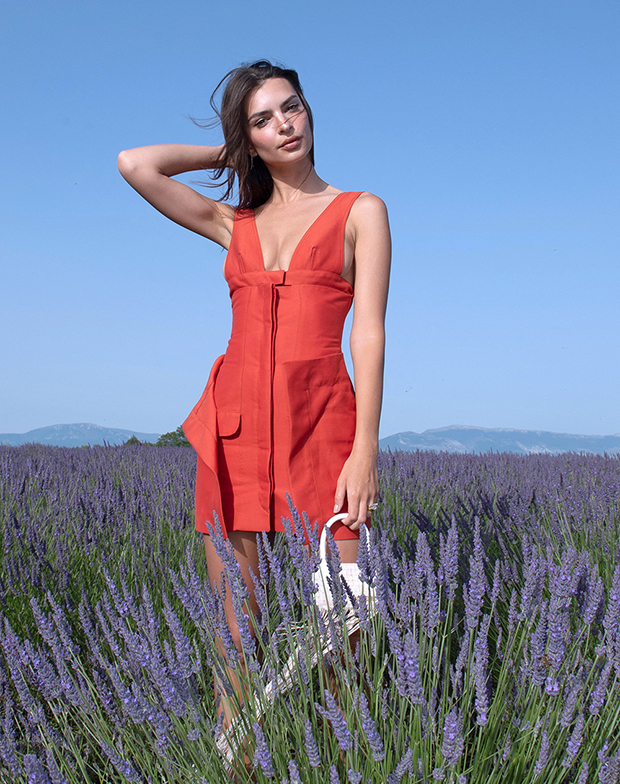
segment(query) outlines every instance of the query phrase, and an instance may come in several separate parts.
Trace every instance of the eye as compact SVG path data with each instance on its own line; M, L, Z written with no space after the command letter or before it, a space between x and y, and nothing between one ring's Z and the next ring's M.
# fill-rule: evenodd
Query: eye
M299 111L300 109L300 104L296 102L292 102L294 103L289 104L287 108L287 112L294 111Z
M254 127L261 127L267 122L266 118L260 118L254 123Z

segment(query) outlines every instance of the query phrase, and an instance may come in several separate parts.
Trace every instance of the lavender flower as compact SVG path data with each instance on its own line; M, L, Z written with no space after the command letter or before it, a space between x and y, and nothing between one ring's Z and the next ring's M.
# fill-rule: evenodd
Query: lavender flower
M315 708L323 717L328 719L331 725L340 747L344 751L351 749L353 745L353 740L345 719L332 694L325 688L324 696L327 707L325 710L319 703L315 703Z
M254 756L254 767L260 766L264 775L268 778L273 778L275 775L272 758L263 732L258 722L252 725L256 740L256 748Z
M541 775L548 763L549 759L549 741L547 729L544 729L542 733L540 749L538 758L534 766L534 775L537 776Z
M414 705L421 705L425 704L423 685L420 674L419 657L419 649L418 642L413 632L410 629L406 634L402 652L403 660L402 667L399 672L398 681L399 694L408 695Z
M608 746L606 742L603 748L598 752L598 756L600 764L599 775L599 780L600 784L617 784L620 777L620 751L611 757L607 755Z
M446 590L448 594L448 600L453 601L457 587L459 547L459 540L455 517L452 514L451 525L445 538L442 534L440 540L440 563L438 573L439 582Z
M32 753L24 755L24 767L28 780L28 784L52 784L52 783L44 767L38 758L33 754Z
M330 765L330 778L329 780L330 784L340 784L340 779L336 768L334 765Z
M137 772L130 763L125 760L111 747L102 742L100 744L103 751L122 777L129 782L141 782L141 778Z
M580 713L577 718L572 732L567 744L566 755L562 762L563 767L570 767L572 764L582 744L584 727L585 721L583 713Z
M412 773L413 754L413 750L409 747L392 773L395 781L399 783L406 773Z
M385 758L385 751L383 742L376 728L375 723L370 715L367 699L363 691L359 697L359 706L362 719L362 726L370 747L374 761L378 762Z
M456 708L453 708L446 716L444 723L443 741L441 752L447 766L453 766L457 764L462 755L464 748L464 741L462 731L462 721L457 712Z
M295 761L291 759L288 764L288 769L290 777L290 784L302 784L302 782L299 771L295 762Z
M591 693L590 698L589 711L590 715L599 715L602 707L607 695L607 688L612 668L612 662L608 660L603 667L595 687Z
M481 529L479 520L476 516L474 534L474 544L472 557L470 559L470 578L466 588L464 588L465 609L467 622L467 629L471 631L476 629L478 620L482 607L484 597L488 590L488 585L485 574L484 563L484 557L481 536Z
M3 761L10 771L14 779L17 779L22 773L22 767L15 754L15 750L14 746L5 735L0 734L0 757Z
M321 759L320 754L313 732L311 723L309 719L306 719L304 727L305 727L305 745L311 767L318 768L321 764Z
M488 720L487 713L489 709L487 679L488 651L488 647L485 629L485 624L483 623L480 630L477 635L474 646L474 677L476 692L475 705L477 713L476 723L480 726L485 726Z
M47 769L52 784L67 784L66 780L62 775L58 767L53 753L51 749L47 748L45 749Z
M437 583L431 553L425 533L421 532L416 541L416 549L415 570L421 596L420 597L423 610L423 627L430 635L439 622L439 598L437 594Z
M594 568L590 573L582 610L582 616L583 620L586 625L591 625L596 618L602 605L604 594L604 586L603 581L598 572L594 573Z
M582 690L583 686L582 682L577 678L574 678L573 682L564 699L563 707L559 722L561 727L567 728L572 724L577 702Z

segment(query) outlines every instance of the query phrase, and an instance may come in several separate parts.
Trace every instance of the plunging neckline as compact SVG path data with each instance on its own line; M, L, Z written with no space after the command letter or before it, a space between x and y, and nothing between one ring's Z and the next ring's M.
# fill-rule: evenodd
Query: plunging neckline
M333 204L337 201L339 197L343 196L347 192L340 192L332 199L312 222L304 232L295 247L286 269L278 268L266 269L265 264L262 246L256 222L255 209L251 210L252 223L257 246L259 252L261 268L265 272L288 272L291 268L300 247L310 232L329 210Z

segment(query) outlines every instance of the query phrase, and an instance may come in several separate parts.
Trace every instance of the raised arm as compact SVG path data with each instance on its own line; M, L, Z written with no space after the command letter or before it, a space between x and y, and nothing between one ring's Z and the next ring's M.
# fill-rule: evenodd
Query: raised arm
M234 209L229 205L220 203L201 194L184 184L173 179L174 175L189 171L203 170L217 167L223 153L223 146L215 147L192 145L167 144L143 147L122 151L118 157L118 167L121 174L136 191L161 213L180 225L212 240L227 249L230 241Z
M368 517L368 505L377 501L379 490L377 467L379 421L382 400L385 334L384 326L388 289L391 253L391 243L387 212L382 200L371 194L362 194L354 204L351 215L355 240L355 292L353 320L350 345L354 369L354 380L356 395L356 431L352 451L342 470L338 483L335 500L335 512L341 507L346 496L349 516L343 521L355 531Z

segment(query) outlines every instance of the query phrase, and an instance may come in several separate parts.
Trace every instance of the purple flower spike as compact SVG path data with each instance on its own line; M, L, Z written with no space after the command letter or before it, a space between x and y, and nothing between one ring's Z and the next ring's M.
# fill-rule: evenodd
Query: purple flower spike
M413 753L413 749L408 748L393 772L394 781L400 782L406 773L412 773Z
M486 624L482 623L474 644L474 676L476 691L475 705L477 713L476 723L480 726L485 726L488 721L487 713L489 708L487 678L488 652L488 646L486 634Z
M312 723L307 719L305 723L305 745L311 767L318 768L321 764L321 759L319 750L312 730Z
M447 592L449 601L453 601L458 585L459 545L458 531L454 515L452 514L451 525L446 538L441 537L440 546L440 561L438 578L441 585Z
M288 552L300 582L303 596L303 600L306 605L311 605L314 601L314 594L315 590L310 561L308 554L305 548L305 540L302 523L296 510L292 505L290 501L290 497L287 496L295 524L293 529L290 519L282 517L283 526L284 526Z
M439 623L439 599L437 591L437 582L431 553L426 534L421 531L416 541L416 553L415 564L416 580L421 590L421 601L423 608L423 625L427 632L432 635L432 631Z
M581 693L582 687L582 682L576 678L575 678L565 698L563 707L559 723L564 728L570 727L572 723L578 699Z
M485 576L483 547L481 537L481 528L479 520L476 516L475 524L473 553L470 559L470 578L468 584L464 589L465 608L468 630L472 631L476 629L484 598L488 590L488 584Z
M34 754L26 754L24 757L24 766L27 777L28 784L52 784L51 780L42 764Z
M414 705L424 705L425 703L423 686L420 674L419 659L419 647L418 642L413 632L410 629L406 634L402 653L403 657L403 664L399 676L399 692L408 695Z
M572 732L567 744L566 755L562 762L563 767L570 767L572 764L582 744L584 727L585 721L583 712L577 718Z
M359 704L362 721L362 727L369 743L374 761L379 762L385 758L385 751L383 742L376 728L375 722L370 715L367 699L363 691L359 698Z
M444 724L444 731L442 747L442 755L447 766L453 766L457 764L464 750L464 740L462 732L462 723L455 708L453 708L446 716Z
M67 784L66 779L62 775L57 765L52 751L48 748L46 751L46 762L52 784Z
M336 768L333 764L330 768L330 778L329 780L330 784L341 784L339 776Z
M589 709L590 715L598 715L605 701L607 694L607 687L612 668L612 661L607 661L604 665L596 685L591 693Z
M372 533L369 533L367 526L362 525L359 530L360 537L359 539L357 563L360 570L360 577L363 582L373 585L373 581L372 568L370 560L370 550Z
M299 771L296 764L294 760L291 759L288 764L288 768L290 777L290 784L302 784L302 782Z
M588 778L589 768L588 763L584 761L581 768L579 776L575 783L576 784L588 784Z
M550 746L547 730L544 729L542 734L540 750L538 758L534 766L534 776L538 776L541 775L548 763Z
M353 746L353 740L345 719L332 694L325 688L324 693L327 709L322 708L319 704L315 703L315 707L320 714L329 720L340 747L344 751L350 750Z
M272 758L263 732L258 722L252 725L257 743L254 758L254 767L260 766L264 775L268 778L273 778L275 775Z
M129 782L141 782L141 778L137 772L130 763L122 759L122 757L112 748L105 743L101 743L101 748L122 777Z

